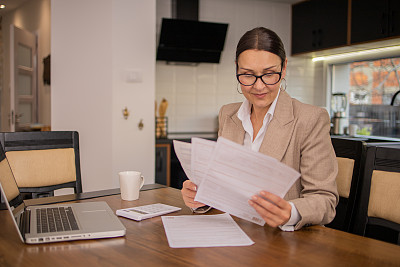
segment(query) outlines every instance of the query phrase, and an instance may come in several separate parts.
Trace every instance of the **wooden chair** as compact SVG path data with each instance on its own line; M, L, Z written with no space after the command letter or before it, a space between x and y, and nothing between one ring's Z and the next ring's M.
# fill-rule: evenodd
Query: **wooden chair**
M336 208L336 215L334 219L331 223L326 225L328 227L348 232L351 232L354 219L354 211L357 195L358 186L360 178L362 162L365 151L365 141L354 139L347 139L336 137L332 137L331 139L338 161L338 175L336 180L339 194L339 202Z
M25 195L25 198L35 198L45 196L53 196L56 189L67 188L73 188L76 194L82 192L79 149L79 139L78 132L72 131L50 131L48 132L20 132L0 133L0 140L9 162L17 182L20 192Z
M366 156L363 181L360 188L360 195L354 228L354 233L364 236L389 242L400 245L400 144L396 145L376 146L372 144L368 144L366 148Z

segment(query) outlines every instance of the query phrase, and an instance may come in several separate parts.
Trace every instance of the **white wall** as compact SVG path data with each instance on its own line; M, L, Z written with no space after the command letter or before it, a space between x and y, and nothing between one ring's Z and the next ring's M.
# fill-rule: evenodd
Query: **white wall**
M199 5L199 20L215 22L229 23L227 36L223 53L219 64L202 63L197 66L179 66L167 65L162 61L156 61L156 99L159 104L162 98L166 98L169 102L167 113L169 124L169 132L189 132L202 131L211 132L217 129L217 119L219 108L224 104L243 100L243 96L237 93L237 86L234 61L237 42L246 31L258 26L263 26L274 30L281 38L284 44L288 58L287 89L290 95L304 102L321 106L325 106L325 94L323 90L322 66L315 65L310 59L298 57L290 57L291 51L291 8L289 4L256 0L200 0ZM171 18L171 0L157 0L157 33L161 32L161 17Z
M18 27L36 34L38 39L38 60L37 64L38 70L38 107L39 123L50 125L51 120L50 109L51 90L49 85L44 85L42 77L43 73L43 59L50 54L50 0L30 0L25 2L17 9L6 14L2 19L2 33L4 48L4 75L3 86L1 94L1 131L10 131L8 118L10 110L10 97L9 92L10 74L9 70L10 66L10 38L10 24L13 24Z
M155 17L156 11L155 0L113 0L112 44L113 92L112 144L113 158L113 175L120 171L127 170L138 170L144 173L145 183L155 183L155 129L154 125L155 73L155 52L156 48ZM133 71L138 73L143 82L131 83L126 82L127 71ZM121 110L127 107L130 113L128 120L123 119ZM139 130L138 125L143 119L143 130Z
M80 135L80 148L83 191L89 191L119 187L117 172L121 170L139 170L144 174L146 183L154 183L154 135L155 25L155 0L72 0L68 1L52 0L51 10L52 18L51 40L52 46L52 130L77 130ZM123 77L126 69L137 69L143 74L142 83L127 83ZM127 121L122 118L122 110L126 105L131 114ZM140 131L137 126L141 118L145 127Z

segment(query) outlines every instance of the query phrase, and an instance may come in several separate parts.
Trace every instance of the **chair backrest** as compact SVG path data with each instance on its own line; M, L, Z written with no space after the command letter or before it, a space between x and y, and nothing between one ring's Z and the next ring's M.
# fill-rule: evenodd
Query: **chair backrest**
M378 146L369 143L366 147L366 155L363 181L360 190L360 195L354 228L354 233L365 236L393 243L400 245L400 151L400 144L396 145Z
M326 225L326 226L343 231L350 232L352 228L354 220L354 210L357 197L357 193L361 172L360 172L365 151L365 143L364 141L352 138L342 138L333 136L331 139L337 158L338 164L338 174L336 180L339 196L339 202L336 208L336 215L334 219L331 223Z
M75 131L49 131L47 132L20 132L0 133L0 140L9 161L21 193L27 193L32 194L31 197L50 196L54 195L54 190L64 188L73 188L76 194L82 192L79 149L79 134Z

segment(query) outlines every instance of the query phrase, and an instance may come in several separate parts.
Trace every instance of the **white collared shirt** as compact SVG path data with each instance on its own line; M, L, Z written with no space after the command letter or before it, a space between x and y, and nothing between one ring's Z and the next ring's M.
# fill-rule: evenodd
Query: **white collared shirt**
M246 99L244 100L237 113L238 118L242 121L242 124L245 131L244 143L243 145L257 152L259 151L261 145L266 133L268 126L272 119L274 115L275 110L280 91L279 91L277 95L266 114L263 120L263 124L253 142L253 127L250 119L251 111L251 103ZM279 226L281 230L286 231L294 231L294 226L300 221L301 217L297 209L293 203L289 202L292 207L291 212L291 216L289 220L285 225Z
M237 116L242 122L243 127L245 131L244 146L250 148L254 151L258 152L265 135L268 126L273 117L278 97L280 92L278 93L266 114L263 120L263 124L258 133L256 137L253 142L254 135L253 131L253 127L250 119L251 111L251 105L249 101L245 99L238 111Z

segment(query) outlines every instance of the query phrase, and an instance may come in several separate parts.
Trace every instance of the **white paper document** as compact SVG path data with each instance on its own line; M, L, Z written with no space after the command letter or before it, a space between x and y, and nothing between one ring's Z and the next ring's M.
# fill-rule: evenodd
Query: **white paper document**
M162 216L162 220L168 241L170 247L175 248L206 247L235 246L248 246L254 244L254 243L235 222L229 214L225 213L224 214L212 215L192 215L170 216Z
M263 190L266 190L283 198L289 189L300 176L300 173L288 166L269 156L252 150L241 145L220 137L217 142L196 138L192 138L191 161L191 179L198 187L195 200L220 210L263 226L265 223L261 216L248 204L248 200L254 195Z
M251 150L243 146L223 138L219 138L216 146L212 154L207 174L198 187L195 200L236 216L253 222L260 225L264 225L265 223L261 216L248 204L248 200L254 195L258 193L262 190L266 190L283 198L289 189L300 176L300 173L288 166L269 156Z
M192 138L191 141L192 147L191 168L192 172L192 176L191 180L197 185L200 185L203 178L206 174L208 170L209 163L215 147L216 143L215 141L208 140L200 138Z

